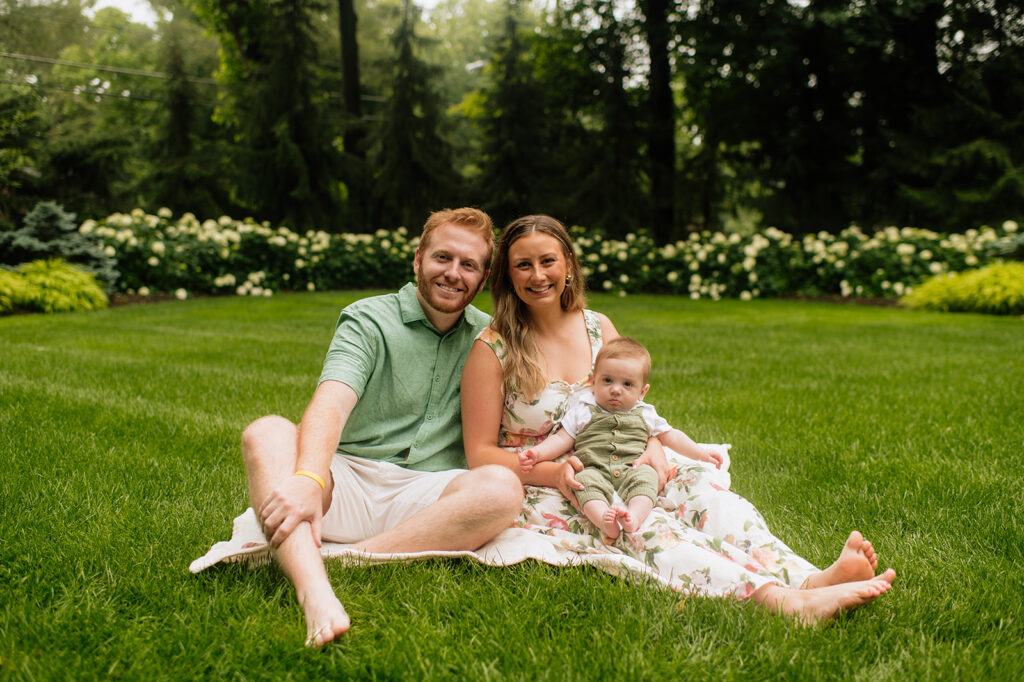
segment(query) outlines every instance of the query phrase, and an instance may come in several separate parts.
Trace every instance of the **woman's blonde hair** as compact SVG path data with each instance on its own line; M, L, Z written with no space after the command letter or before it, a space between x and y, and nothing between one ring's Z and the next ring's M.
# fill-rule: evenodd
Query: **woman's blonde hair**
M512 245L522 237L538 233L550 236L559 241L567 266L567 282L559 300L564 311L571 312L582 310L586 305L584 279L567 230L561 222L547 215L530 215L513 220L501 233L490 281L493 306L491 328L503 338L506 353L503 363L504 386L506 393L517 392L529 400L536 400L548 382L543 362L529 318L528 308L515 292L510 279L509 251Z

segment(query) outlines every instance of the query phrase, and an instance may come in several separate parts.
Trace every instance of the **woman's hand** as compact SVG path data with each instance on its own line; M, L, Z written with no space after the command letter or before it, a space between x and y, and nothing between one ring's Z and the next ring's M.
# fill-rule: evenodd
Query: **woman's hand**
M571 455L565 461L561 463L556 482L557 487L564 497L569 500L578 511L582 511L577 502L574 491L584 490L584 485L580 483L576 480L575 475L584 468L580 459L576 455Z
M659 493L665 486L669 479L675 476L677 472L677 467L670 466L668 462L660 442L655 437L651 437L644 452L636 459L632 465L634 469L645 464L652 467L656 472L658 479L658 489Z

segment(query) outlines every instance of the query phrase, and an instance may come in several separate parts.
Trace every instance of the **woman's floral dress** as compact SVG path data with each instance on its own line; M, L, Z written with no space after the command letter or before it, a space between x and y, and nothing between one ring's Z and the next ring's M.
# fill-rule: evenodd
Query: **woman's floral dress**
M670 463L678 467L677 473L668 482L646 522L635 534L623 533L612 548L601 543L601 533L555 489L526 485L524 507L514 525L555 538L563 548L585 554L626 554L642 562L680 591L711 596L747 597L763 584L776 583L798 588L808 576L818 570L770 533L762 516L748 501L726 489L713 466L685 458L666 450ZM507 393L498 439L498 445L513 451L536 444L556 430L573 394L589 386L593 376L575 384L555 380L531 403L517 393ZM583 314L591 345L592 363L602 344L600 321L596 314L586 309ZM507 352L502 338L488 327L479 336L503 363Z

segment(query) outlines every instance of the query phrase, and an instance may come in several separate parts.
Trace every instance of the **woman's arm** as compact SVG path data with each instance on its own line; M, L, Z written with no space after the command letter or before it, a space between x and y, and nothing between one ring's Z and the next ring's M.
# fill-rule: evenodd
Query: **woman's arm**
M616 329L608 317L601 313L597 313L601 328L602 338L602 342L605 343L620 336Z
M545 462L538 463L529 473L522 473L517 455L498 446L497 442L504 405L503 377L500 363L490 348L483 342L478 340L474 343L466 362L461 380L461 398L464 448L469 469L489 464L499 464L515 472L524 484L558 488L564 492L571 488L582 489L582 485L575 481L574 474L583 467L575 456L563 463Z

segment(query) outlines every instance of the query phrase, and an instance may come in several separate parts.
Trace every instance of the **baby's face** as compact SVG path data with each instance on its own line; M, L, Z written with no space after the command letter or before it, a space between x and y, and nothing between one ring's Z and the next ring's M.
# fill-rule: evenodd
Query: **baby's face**
M622 412L630 410L648 392L649 386L643 382L643 364L640 360L626 357L604 359L596 366L593 390L597 404L604 409L611 412Z

